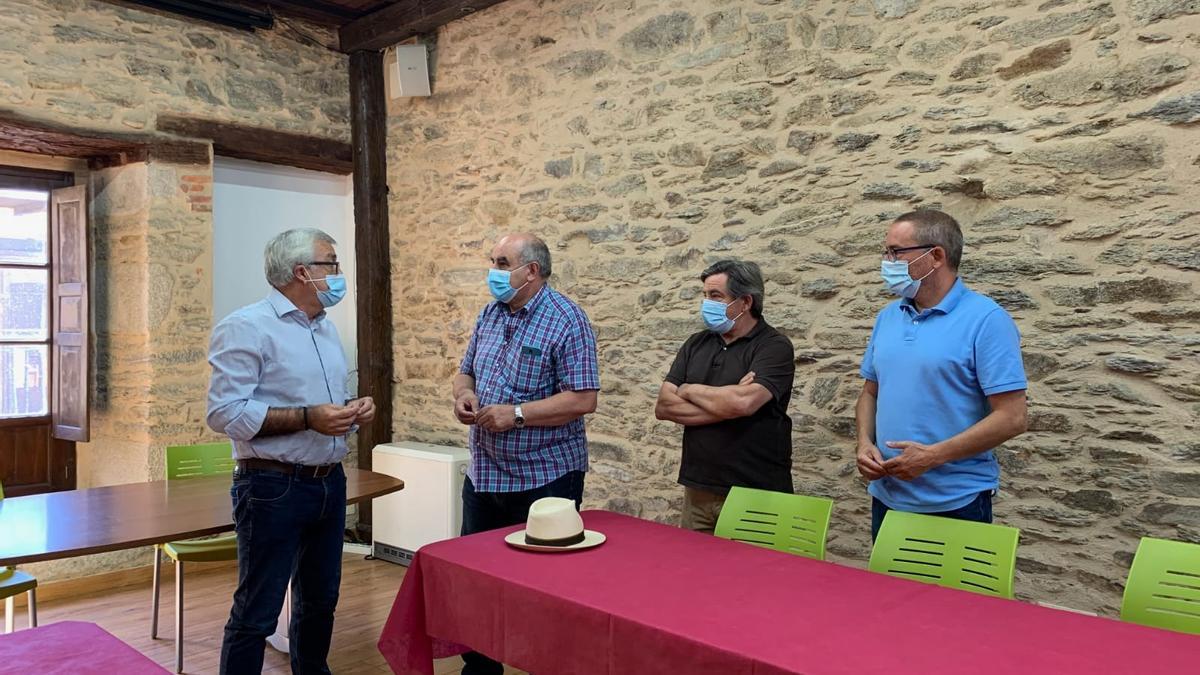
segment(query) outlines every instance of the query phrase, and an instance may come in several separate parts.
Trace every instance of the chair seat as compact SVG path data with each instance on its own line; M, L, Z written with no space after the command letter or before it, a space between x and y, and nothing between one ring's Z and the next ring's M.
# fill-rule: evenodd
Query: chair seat
M37 579L30 575L15 569L9 568L0 568L0 598L6 598L37 588Z
M235 560L237 556L237 545L236 534L230 533L207 539L194 539L167 543L162 545L162 549L170 559L182 562L213 562Z

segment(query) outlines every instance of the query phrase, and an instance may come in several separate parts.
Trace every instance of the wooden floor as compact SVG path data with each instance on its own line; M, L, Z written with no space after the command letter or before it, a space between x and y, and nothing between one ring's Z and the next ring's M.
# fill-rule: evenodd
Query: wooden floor
M347 554L344 559L342 586L329 661L330 669L337 674L355 675L392 672L375 646L406 568L380 560L364 560L363 556ZM173 580L169 574L165 574L158 640L150 640L150 584L143 587L123 587L73 598L39 603L39 624L65 620L81 620L95 623L169 670L174 669ZM199 564L188 566L185 580L185 612L184 671L195 674L217 673L223 626L226 622L236 581L236 569L227 567L216 569ZM290 673L288 657L267 646L263 672L274 674ZM462 663L458 657L435 662L435 673L442 675L460 672ZM19 630L25 628L25 611L19 610L16 625Z

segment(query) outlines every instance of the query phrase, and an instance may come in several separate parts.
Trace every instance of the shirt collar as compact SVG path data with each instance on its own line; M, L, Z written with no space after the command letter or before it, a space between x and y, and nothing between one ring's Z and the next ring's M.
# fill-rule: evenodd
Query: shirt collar
M307 315L301 310L289 299L281 292L277 288L272 288L266 299L280 318L295 312L308 321ZM314 322L323 318L327 312L323 309L311 320Z
M948 314L955 308L965 293L965 286L961 278L956 278L955 282L947 293L937 305L927 309L924 313L938 312L942 314ZM919 314L913 300L906 298L903 302L904 307L915 314Z
M549 292L550 292L549 285L543 285L534 296L527 301L523 307L515 312L510 311L505 303L497 301L510 316L520 316L524 314L530 314L534 312Z
M753 328L746 334L728 343L725 343L722 335L712 331L706 331L710 334L711 338L715 338L721 342L724 346L730 346L742 341L750 341L768 327L765 318L759 318Z

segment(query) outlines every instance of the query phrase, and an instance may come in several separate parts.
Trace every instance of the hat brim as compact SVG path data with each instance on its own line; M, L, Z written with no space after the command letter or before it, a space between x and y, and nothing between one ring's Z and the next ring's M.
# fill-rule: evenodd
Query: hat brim
M584 529L584 540L568 546L552 546L529 544L525 542L526 531L523 529L512 533L505 537L505 542L512 547L524 550L540 552L569 552L592 548L601 544L607 539L603 533Z

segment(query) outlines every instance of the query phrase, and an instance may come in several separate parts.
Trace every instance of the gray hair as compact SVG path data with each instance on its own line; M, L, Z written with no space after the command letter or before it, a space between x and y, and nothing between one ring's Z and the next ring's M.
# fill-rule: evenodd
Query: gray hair
M900 216L893 222L908 222L912 224L914 238L918 244L938 246L944 250L950 267L957 270L961 262L963 247L963 236L959 223L951 216L941 211L933 209L920 209Z
M272 238L267 244L264 251L264 267L267 280L272 286L277 288L287 285L293 278L295 265L306 265L312 262L317 242L323 242L336 246L336 241L326 233L316 228L295 228L283 232Z
M529 236L521 239L518 251L520 265L532 263L538 264L540 275L543 279L550 277L552 271L550 251L544 241L537 237Z
M702 272L700 276L701 281L718 274L727 274L727 289L730 295L736 298L740 298L748 295L752 298L751 315L755 318L762 318L763 311L764 283L760 267L756 263L737 260L722 260L714 263Z

